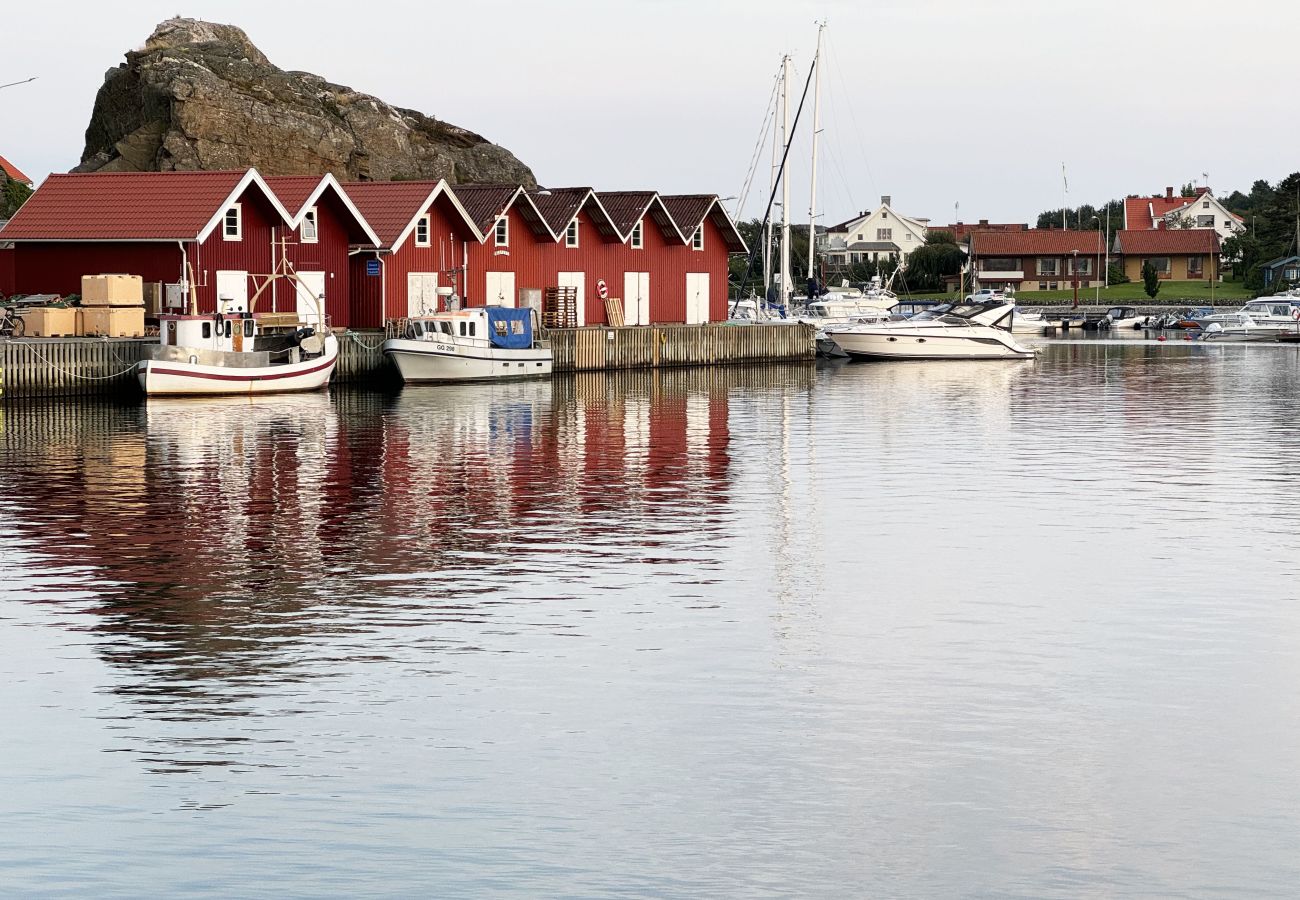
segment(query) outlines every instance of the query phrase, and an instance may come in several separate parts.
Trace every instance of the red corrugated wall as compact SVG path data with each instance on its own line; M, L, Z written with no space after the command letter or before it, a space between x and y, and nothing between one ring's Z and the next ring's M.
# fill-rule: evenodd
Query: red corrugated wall
M314 243L302 243L299 229L292 233L287 251L288 258L297 271L325 272L326 313L334 327L349 327L351 322L349 243L348 212L333 191L328 191L317 206L318 240ZM283 305L286 310L293 308L283 303L292 298L292 290L287 285L277 292L277 306Z
M250 186L240 199L242 220L240 240L225 241L221 224L191 255L190 262L196 281L194 292L200 314L216 311L216 271L245 271L251 274L269 275L279 259L279 248L273 248L273 238L279 238L283 222L256 186ZM276 284L265 290L255 305L258 311L272 310L272 293L276 301L292 298L287 287ZM250 276L248 291L250 303L257 288Z
M14 267L14 292L26 294L51 293L64 295L80 293L82 276L108 273L140 275L146 282L177 282L181 271L181 250L176 243L108 243L88 242L36 243L20 242L12 252Z
M7 295L15 293L15 276L14 263L15 255L12 249L0 249L0 294Z
M363 252L351 256L349 267L350 312L349 327L358 328L379 328L384 326L384 268L388 261L388 256L378 253L380 268L378 275L367 275L367 262L377 258L375 252Z

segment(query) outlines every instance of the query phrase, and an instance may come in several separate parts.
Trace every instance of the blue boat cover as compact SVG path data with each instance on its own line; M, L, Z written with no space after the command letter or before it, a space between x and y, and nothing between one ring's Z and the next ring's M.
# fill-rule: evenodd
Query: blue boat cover
M531 309L491 306L486 308L489 334L492 345L504 349L529 349L533 342L531 326Z

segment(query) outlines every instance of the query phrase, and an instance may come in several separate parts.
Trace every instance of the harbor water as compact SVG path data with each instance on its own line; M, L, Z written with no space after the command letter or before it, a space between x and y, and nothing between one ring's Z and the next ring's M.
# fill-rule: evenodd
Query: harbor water
M772 366L582 374L545 382L241 399L130 402L48 401L0 406L0 895L17 896L1117 897L1293 896L1300 879L1300 505L1300 347L1132 341L1051 342L1037 361Z

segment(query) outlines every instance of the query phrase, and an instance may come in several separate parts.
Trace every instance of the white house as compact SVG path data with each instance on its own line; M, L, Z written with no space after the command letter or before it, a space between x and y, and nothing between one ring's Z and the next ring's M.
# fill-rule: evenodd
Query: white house
M1177 229L1181 228L1215 229L1221 241L1246 230L1241 218L1232 213L1205 187L1197 188L1193 197L1175 196L1173 187L1166 187L1164 195L1155 194L1148 197L1131 196L1125 199L1125 230Z
M881 196L880 206L872 212L862 212L858 217L828 228L826 232L818 236L819 252L827 262L829 268L844 268L854 263L887 261L895 255L903 265L909 253L924 244L929 219L912 217L901 214L892 208L890 195Z

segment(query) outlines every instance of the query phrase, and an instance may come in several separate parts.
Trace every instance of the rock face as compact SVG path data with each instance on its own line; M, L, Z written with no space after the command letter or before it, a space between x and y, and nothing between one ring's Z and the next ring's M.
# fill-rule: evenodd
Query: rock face
M397 180L445 178L451 183L508 182L536 186L532 171L507 150L470 131L329 82L314 74L284 71L274 66L240 28L177 17L159 25L141 50L126 53L126 63L109 71L97 96L80 165L74 171L146 171L234 169L252 166L267 175L332 173L342 180Z

